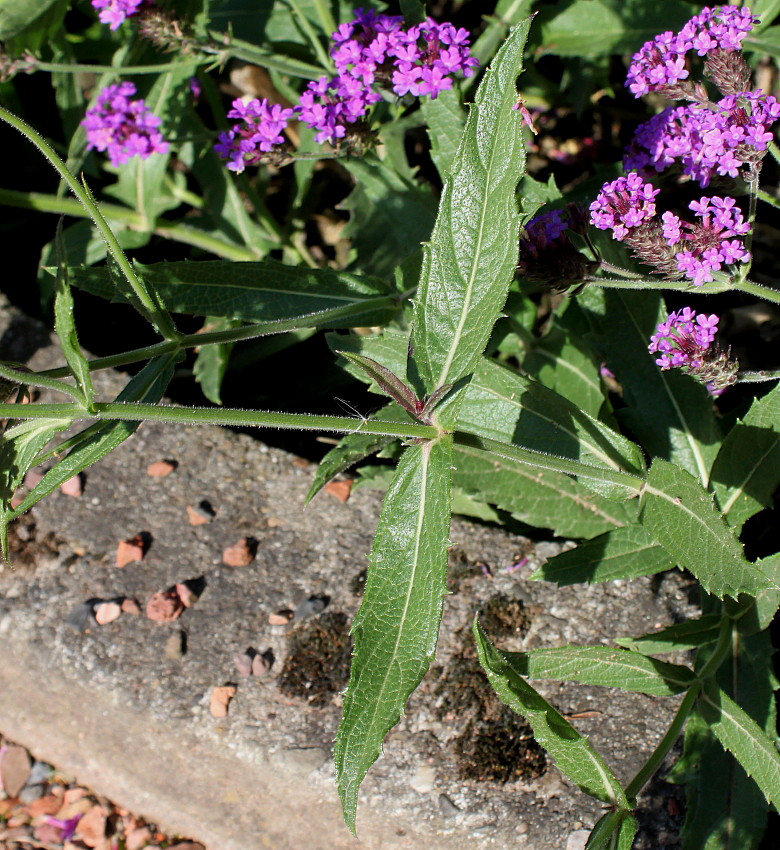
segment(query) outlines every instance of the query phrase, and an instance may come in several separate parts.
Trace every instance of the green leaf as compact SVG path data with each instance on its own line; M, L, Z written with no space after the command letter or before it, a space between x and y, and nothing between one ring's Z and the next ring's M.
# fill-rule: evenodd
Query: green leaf
M753 778L768 802L776 807L780 806L780 755L774 742L749 715L722 690L713 685L705 688L701 696L700 709L702 716L723 747L734 755L749 776Z
M691 7L680 0L656 0L651 4L638 0L578 0L573 3L562 0L551 7L543 8L540 18L539 53L563 56L595 56L613 53L632 52L638 50L644 42L664 31L679 29L691 16Z
M74 314L74 304L70 286L68 268L65 259L62 235L62 220L59 221L57 232L57 243L59 256L55 288L54 319L54 327L62 348L68 367L84 397L85 407L91 411L93 403L93 387L88 363L80 348Z
M0 0L0 41L8 41L20 33L38 18L46 13L51 7L56 5L59 0L26 0L22 2L15 0Z
M358 462L391 444L396 438L386 436L355 433L347 435L340 440L337 446L327 453L320 463L305 500L306 505L330 479ZM372 417L384 421L393 421L408 422L412 421L409 415L394 402L385 406Z
M686 621L666 628L658 632L650 633L638 638L627 637L614 639L616 643L626 648L645 654L657 654L695 649L717 641L720 631L722 619L720 615L714 614L709 614L696 619Z
M431 157L442 180L450 172L463 133L466 117L461 100L461 93L459 86L440 92L436 99L421 98L421 111L426 123L431 145Z
M675 567L675 562L665 549L658 545L640 525L630 524L580 543L576 548L558 554L539 567L532 575L532 579L556 582L560 587L585 582L593 584L618 579L629 579L654 574Z
M535 740L546 749L555 761L558 768L586 794L605 803L628 808L625 794L618 780L601 757L590 745L587 738L579 733L563 716L518 674L507 660L506 655L492 644L476 620L473 627L479 659L492 686L501 700L514 711L522 715L532 727Z
M484 18L486 25L485 29L474 43L470 52L483 66L491 59L504 39L509 28L530 15L534 0L498 0L493 14ZM469 86L473 78L466 81L465 85Z
M515 81L522 68L523 50L530 23L525 21L514 29L486 73L478 89L449 177L445 182L438 215L430 243L425 247L422 276L415 303L413 331L413 361L427 394L460 380L475 368L503 304L516 268L520 219L517 208L516 187L525 169L525 156L520 114L512 108L516 100ZM454 425L455 408L450 405L438 408L444 425Z
M458 419L458 428L482 436L601 468L625 471L643 475L644 461L640 448L588 415L562 396L495 362L483 359L478 365L471 381L465 392ZM628 494L625 488L618 485L600 485L598 492L623 498Z
M389 278L398 264L419 249L420 244L429 238L435 219L436 202L428 186L422 187L373 155L343 160L343 164L355 179L356 184L351 194L340 204L340 208L350 210L350 219L342 234L344 238L350 238L358 257L356 264L361 271Z
M263 322L269 322L297 317L310 317L335 309L365 306L365 312L350 313L349 318L322 320L325 327L382 324L390 319L395 311L387 305L386 298L390 293L386 285L380 280L327 269L314 269L290 266L270 260L246 263L230 263L218 261L160 263L137 266L149 286L153 288L167 308L173 312ZM106 268L82 269L73 270L73 283L81 289L102 297L122 302L127 299L115 291Z
M747 519L763 507L771 504L772 496L780 481L780 387L775 387L769 394L754 402L747 414L734 427L725 438L713 465L711 477L716 499L730 526L738 530Z
M666 316L660 296L655 292L609 290L604 293L603 319L595 322L602 332L595 341L609 367L623 387L626 407L617 412L619 417L651 455L672 461L697 476L706 486L710 468L721 442L721 434L713 413L712 400L705 388L688 376L674 370L662 372L647 351L648 341L657 326Z
M138 429L141 422L112 421L96 423L56 447L55 457L60 457L63 452L68 451L67 455L46 472L40 482L28 493L20 504L3 518L3 523L7 523L28 510L64 483L115 449ZM174 364L179 355L169 354L152 360L129 381L116 400L128 402L133 401L159 402L173 374ZM30 420L40 423L44 420ZM40 463L47 458L39 458Z
M16 490L21 484L27 471L31 468L38 455L57 433L69 427L71 419L32 419L22 421L6 429L0 436L0 500L6 513L10 512L10 500Z
M750 8L753 13L760 18L759 23L752 29L752 35L767 28L780 13L780 0L751 0Z
M532 679L549 678L615 688L658 696L670 696L686 690L695 678L693 672L687 667L663 662L632 651L599 646L565 646L561 647L537 649L526 652L502 652L505 662L519 675Z
M740 593L755 594L776 585L757 566L745 560L741 547L714 506L712 496L689 473L673 464L657 458L651 466L641 503L640 520L647 531L680 565L689 570L698 578L704 590L720 598L727 595L736 597Z
M343 714L336 741L334 754L345 821L354 832L358 791L363 778L380 753L384 737L400 717L406 701L427 670L434 654L446 585L447 549L449 536L452 451L451 438L444 437L434 442L408 448L402 457L383 505L372 549L363 603L352 627L355 643L350 680L344 699Z
M222 382L227 369L234 343L218 343L204 346L198 349L193 368L193 376L200 385L205 397L214 404L222 405L220 393ZM238 327L241 323L235 320L213 317L207 317L203 329L212 332Z
M638 825L636 818L626 810L610 811L602 816L594 826L584 850L631 850Z
M592 416L597 417L605 399L598 366L591 351L580 335L573 333L564 326L560 317L556 317L555 322L547 333L527 346L525 355L521 361L523 371L543 385L555 391Z
M476 449L460 445L456 447L454 484L468 494L508 512L514 517L534 527L552 529L555 534L564 537L587 538L631 523L634 510L629 503L618 503L598 494L564 474L547 470L537 470L528 465L516 464L501 458L492 459Z

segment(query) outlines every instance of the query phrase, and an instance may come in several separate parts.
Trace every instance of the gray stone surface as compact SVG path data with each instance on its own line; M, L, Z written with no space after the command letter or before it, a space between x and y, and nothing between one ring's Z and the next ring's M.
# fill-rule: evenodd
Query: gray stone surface
M455 520L452 530L451 582L437 660L364 784L358 816L359 840L353 839L341 823L330 755L339 716L339 685L296 693L278 687L296 638L354 614L359 604L357 578L365 566L382 496L366 488L357 489L344 505L326 493L302 507L314 468L248 436L214 429L146 424L125 445L87 471L82 498L56 493L19 521L14 566L0 571L0 731L107 796L175 832L203 841L210 850L381 848L518 848L560 850L600 815L600 806L585 798L550 765L542 776L517 774L504 783L464 777L457 750L465 719L447 708L446 683L458 675L469 656L468 629L475 612L495 598L494 607L520 602L523 624L501 641L504 648L609 643L613 637L653 630L690 613L687 588L680 575L562 590L527 579L541 558L560 550L561 542L534 542L502 531ZM540 688L592 741L624 781L630 778L662 735L676 701L546 681ZM84 600L134 597L143 607L151 595L178 582L202 577L207 584L198 602L176 622L163 624L126 614L113 623L81 633L68 626L68 615ZM143 532L152 536L146 557L119 570L114 563L117 542ZM249 647L275 656L271 670L263 676L241 678L234 658ZM256 557L248 567L228 567L221 562L222 549L246 536L257 540ZM312 597L329 598L326 609L285 625L269 625L269 616L283 609L302 612L301 603ZM215 719L208 710L211 688L228 683L238 685L227 718ZM215 510L214 520L196 528L187 523L186 507L206 499ZM165 458L177 461L176 471L164 479L146 476L146 465ZM657 839L653 818L638 847L677 846ZM646 800L659 824L665 819L662 794ZM34 365L57 361L56 348L40 349ZM165 649L179 632L186 652L179 657ZM104 394L117 387L117 375L104 375L99 382ZM323 652L339 633L325 630L319 646ZM531 558L526 568L506 570L524 554Z

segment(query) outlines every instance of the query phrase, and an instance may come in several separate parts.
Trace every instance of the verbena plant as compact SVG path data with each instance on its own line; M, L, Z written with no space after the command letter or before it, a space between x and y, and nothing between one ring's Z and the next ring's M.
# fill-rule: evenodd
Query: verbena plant
M759 187L764 159L779 159L771 128L780 113L778 101L753 86L742 48L777 54L771 0L755 8L700 9L678 1L644 6L589 0L543 8L539 23L531 24L532 2L501 0L470 52L465 31L426 22L419 3L401 3L405 20L317 0L276 3L263 20L264 42L216 29L240 4L201 3L192 18L177 17L177 5L94 0L113 37L97 21L71 40L60 27L67 2L28 2L0 6L5 73L50 71L70 135L66 163L42 136L3 106L0 115L38 148L76 198L0 189L5 204L87 218L59 231L43 258L65 365L42 373L3 363L5 429L0 454L3 548L10 522L129 437L143 420L334 431L347 435L319 466L309 497L338 472L380 450L397 460L379 518L362 606L352 628L356 647L334 754L345 819L354 831L359 787L434 656L444 597L451 505L497 521L506 514L580 543L539 568L532 578L566 584L636 578L678 567L692 574L702 590L702 617L610 646L569 646L518 653L500 651L474 622L479 659L499 697L524 717L563 773L606 807L586 846L630 849L636 830L635 801L682 733L686 744L674 774L688 789L685 847L755 847L780 793L768 627L780 604L780 555L747 558L739 535L748 520L769 505L780 478L780 395L771 372L746 372L717 341L718 318L682 305L667 315L662 293L683 293L691 299L731 292L780 304L780 291L749 279L757 202L777 206L774 192ZM530 30L533 43L568 58L637 49L636 30L651 38L632 58L627 79L631 93L676 101L639 128L626 156L627 175L614 168L588 211L525 174L526 145L536 119L516 89ZM265 335L370 327L380 332L329 336L347 368L387 399L384 408L368 419L160 404L182 354L198 346L195 370L208 397L215 402L232 345ZM529 682L548 677L678 699L673 722L643 767L625 787L589 742ZM314 162L336 156L356 182L350 202L353 251L346 263L318 264L301 233ZM81 352L73 316L72 286L134 307L161 336L155 344L90 361ZM227 117L208 69L233 57L255 63L269 71L273 98L236 100ZM434 223L431 190L416 183L403 146L404 132L425 124L443 186ZM157 236L224 259L141 264L124 255ZM268 165L296 170L288 213L280 223L263 201ZM95 370L145 362L113 402L97 401L90 376ZM754 382L759 395L728 416L719 415L715 401L739 382ZM553 298L543 335L537 331L539 291L569 294ZM112 201L98 204L79 171L90 167ZM88 105L73 79L77 69L99 75ZM35 387L64 394L68 402L24 404ZM14 498L30 467L48 465L38 485ZM142 101L120 75L155 80ZM203 333L180 331L183 313L207 318ZM655 656L692 649L691 665L667 663ZM93 423L62 441L58 434L82 421ZM166 64L154 52L172 48L180 55ZM93 148L111 160L98 173ZM681 28L651 40L672 19ZM474 67L496 54L480 79ZM461 87L474 87L465 111Z

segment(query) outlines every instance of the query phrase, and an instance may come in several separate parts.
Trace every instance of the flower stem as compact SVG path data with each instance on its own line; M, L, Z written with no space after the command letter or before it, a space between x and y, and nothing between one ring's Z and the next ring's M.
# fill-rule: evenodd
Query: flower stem
M287 0L288 5L296 17L299 25L308 39L317 57L323 68L327 73L332 75L335 70L331 59L321 42L308 19L301 10L298 0ZM330 35L331 30L326 33Z
M751 294L774 303L780 304L780 290L773 289L748 280L735 280L730 288L736 290Z
M197 46L204 53L217 56L222 60L231 57L272 70L295 77L311 80L319 78L322 74L322 68L293 58L272 53L248 42L237 39L224 33L210 31L208 34L210 41L205 43L199 42Z
M757 198L763 201L776 208L780 208L780 200L768 192L762 189L758 189L757 194Z
M737 383L749 383L766 382L780 379L780 370L765 370L761 371L740 371L737 376Z
M140 310L161 335L169 339L176 339L180 336L165 308L157 301L139 278L123 252L114 234L105 219L85 182L81 183L72 175L55 151L38 132L12 113L0 106L0 118L15 128L34 144L60 175L92 219L105 242L109 252L117 264L132 290Z
M85 400L83 394L75 387L49 376L43 376L39 373L15 369L7 364L0 362L0 378L15 384L45 388L66 394L82 405ZM63 368L64 375L71 375L70 369ZM11 416L8 418L20 418L17 416Z
M31 73L38 71L68 73L84 73L111 74L127 76L163 73L179 69L192 68L193 72L198 67L212 61L203 58L186 61L144 65L115 66L110 65L67 63L52 63L31 59L31 66L24 72Z
M628 271L612 264L602 259L599 262L599 267L606 272L628 279L643 279L642 275Z

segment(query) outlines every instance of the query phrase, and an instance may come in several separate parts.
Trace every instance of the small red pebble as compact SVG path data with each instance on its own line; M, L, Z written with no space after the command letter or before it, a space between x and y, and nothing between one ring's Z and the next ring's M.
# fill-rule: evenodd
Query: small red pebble
M146 614L149 619L158 622L170 622L178 619L184 609L184 606L177 592L173 589L169 589L154 594L147 603L146 610Z
M199 597L186 583L177 583L175 586L175 591L184 606L188 608L193 606L197 601Z
M294 612L288 609L283 609L283 610L270 614L268 618L268 623L271 625L287 625L294 618Z
M124 598L121 603L121 612L136 615L140 615L141 611L139 604L134 598Z
M27 805L27 811L31 818L35 818L47 815L53 816L58 812L62 805L61 799L57 796L50 793L33 801Z
M64 482L60 487L60 491L64 494L73 498L80 498L83 492L83 483L82 476L79 474Z
M88 847L97 847L106 836L106 831L107 811L98 805L95 805L85 814L81 818L75 828L75 835Z
M130 539L119 542L116 555L116 564L118 568L122 568L132 562L142 560L145 554L146 549L143 537L141 535L137 535Z
M36 469L29 469L25 475L23 482L23 486L29 490L33 489L41 481L44 476L44 473Z
M254 559L255 554L254 547L249 538L243 538L233 545L226 548L222 554L222 562L228 566L235 567L248 566Z
M324 485L323 489L343 503L347 501L350 495L353 481L347 478L346 480L332 481Z
M195 506L187 505L186 510L189 524L196 527L206 524L214 518L214 514L210 513L200 506Z
M237 689L235 685L217 686L212 691L210 697L210 712L213 717L218 718L226 717L228 713L228 705L236 693Z
M118 619L121 615L122 611L122 607L115 602L102 602L94 609L94 616L98 625L106 625Z
M177 464L175 461L167 460L160 460L149 465L146 470L147 475L151 477L165 477L175 471Z

